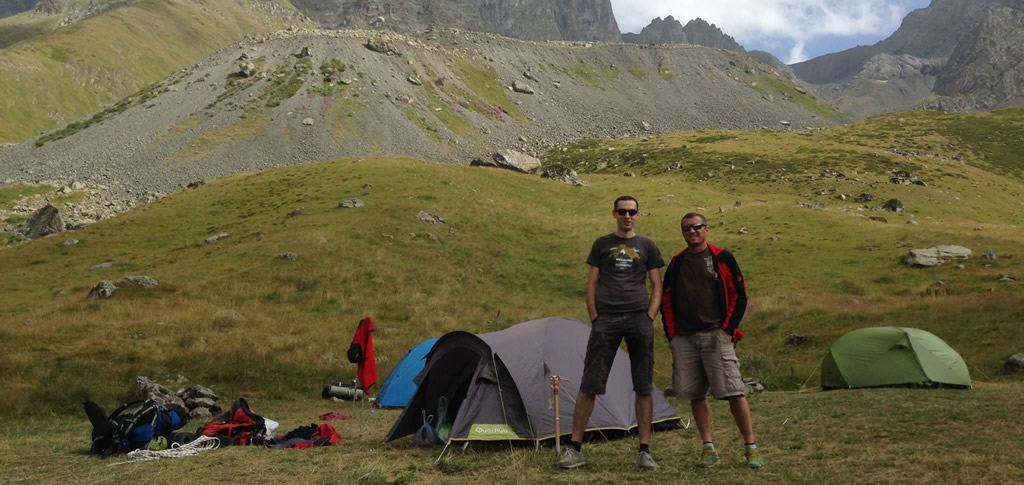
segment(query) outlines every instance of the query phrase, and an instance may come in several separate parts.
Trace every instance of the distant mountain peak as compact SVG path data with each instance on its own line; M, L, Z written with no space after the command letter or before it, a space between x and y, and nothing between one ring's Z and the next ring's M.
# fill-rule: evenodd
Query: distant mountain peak
M691 20L684 27L677 19L670 15L664 18L656 17L638 34L627 33L621 35L624 42L643 44L690 44L727 49L742 52L746 50L730 36L726 34L714 24L710 24L699 17Z

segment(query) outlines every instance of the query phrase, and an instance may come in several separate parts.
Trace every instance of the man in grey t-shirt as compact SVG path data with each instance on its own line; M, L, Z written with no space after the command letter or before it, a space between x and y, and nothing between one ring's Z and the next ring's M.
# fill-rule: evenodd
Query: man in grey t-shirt
M635 232L634 225L638 215L638 202L631 196L620 196L614 203L613 216L617 222L616 232L597 238L586 261L590 267L586 293L588 311L592 324L584 365L584 372L574 411L572 438L559 463L562 469L577 468L585 463L581 450L583 435L595 404L596 396L603 394L614 356L622 339L626 341L631 366L640 446L637 465L642 469L657 469L649 449L653 409L653 319L659 310L662 293L660 269L664 262L656 245L652 240ZM653 291L648 295L646 282L649 278Z

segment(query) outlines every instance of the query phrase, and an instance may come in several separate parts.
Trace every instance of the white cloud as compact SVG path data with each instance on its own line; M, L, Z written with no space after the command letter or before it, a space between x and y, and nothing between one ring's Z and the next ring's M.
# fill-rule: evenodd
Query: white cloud
M638 32L655 17L665 17L671 15L684 24L697 17L716 25L743 45L781 43L789 47L789 63L804 60L807 45L824 36L862 36L869 35L886 36L897 28L908 11L928 5L929 0L720 0L710 2L704 0L612 0L613 7L621 32Z

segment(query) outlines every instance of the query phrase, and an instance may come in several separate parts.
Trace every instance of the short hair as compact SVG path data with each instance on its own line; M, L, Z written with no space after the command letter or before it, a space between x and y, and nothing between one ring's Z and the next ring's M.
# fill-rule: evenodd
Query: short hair
M691 212L686 214L681 218L680 223L682 224L683 221L690 218L697 217L701 218L702 222L706 225L707 221L704 215L703 215L699 213Z
M621 201L633 201L636 205L639 211L639 202L634 197L627 195L622 195L615 200L613 206L613 210L618 209L618 203Z

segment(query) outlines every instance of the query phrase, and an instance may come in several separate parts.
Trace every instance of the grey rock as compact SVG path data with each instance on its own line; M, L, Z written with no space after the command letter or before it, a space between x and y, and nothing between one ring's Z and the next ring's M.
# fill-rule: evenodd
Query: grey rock
M222 232L209 237L205 239L205 243L207 244L211 244L219 240L224 238L229 237L229 234L225 232Z
M883 210L891 212L904 212L904 204L898 199L889 199L882 206Z
M580 179L576 171L561 164L554 164L546 167L541 174L541 177L576 186L591 186L590 182L585 181Z
M189 410L189 416L194 420L201 421L211 419L213 416L210 410L206 408L202 407L197 407Z
M969 248L953 245L942 245L925 249L916 249L911 251L903 257L904 263L910 267L917 268L938 266L952 260L963 260L967 259L971 256L972 252Z
M59 210L53 206L48 204L33 214L26 224L26 228L24 232L26 237L33 239L65 231L65 222Z
M313 126L315 123L314 119L310 117L309 117L302 119L302 124L305 126Z
M871 202L874 198L874 196L870 194L866 193L861 193L858 197L854 199L854 202L860 203L864 203Z
M197 397L191 400L192 407L198 407L211 408L217 405L213 399L206 397Z
M534 89L526 83L518 80L514 80L512 86L513 91L518 93L527 94L535 94Z
M426 211L420 211L416 214L416 218L424 222L432 224L445 224L445 220L442 216L425 212Z
M514 150L504 149L495 153L490 160L486 160L476 159L471 162L471 166L486 166L502 168L528 174L535 174L539 172L542 165L539 159Z
M298 254L293 252L287 252L278 255L278 258L284 260L292 261L296 261L298 258Z
M996 254L993 250L989 249L984 252L982 256L984 259L993 260L997 258Z
M1012 282L1016 281L1016 278L1011 275L1006 274L1000 275L998 281L1001 282Z
M1024 373L1024 352L1011 355L1004 364L1003 370L1007 373L1014 374L1019 374Z
M90 290L87 297L89 299L109 299L118 287L111 281L103 280Z
M119 282L120 285L125 286L158 287L160 282L146 275L136 275L134 276L130 276L123 279Z
M437 242L439 241L438 237L435 234L427 232L424 236L428 239L432 241Z
M412 84L417 86L421 86L423 82L416 77L414 76L409 76L407 79L408 82Z
M365 47L372 51L387 55L388 56L401 56L400 52L394 44L381 38L373 38L366 41Z
M340 200L339 207L346 208L360 208L365 206L365 203L361 199L353 198L346 199Z
M79 243L79 240L73 238L71 239L65 240L62 244L65 246L70 246L75 245Z
M91 267L92 270L97 270L110 268L112 265L112 263L108 261L106 262L100 263Z

